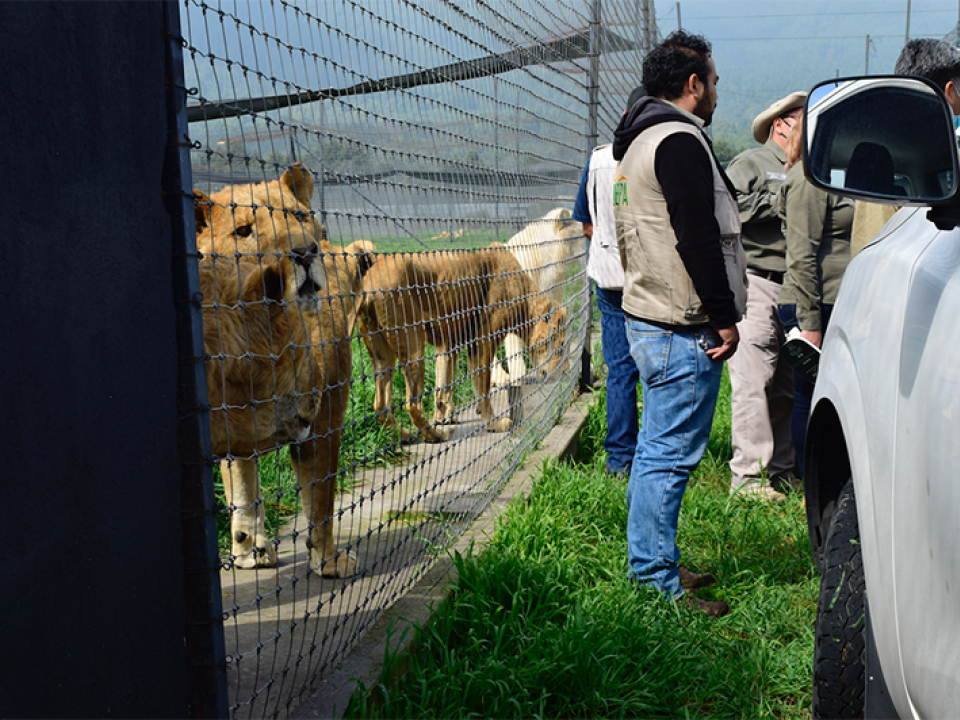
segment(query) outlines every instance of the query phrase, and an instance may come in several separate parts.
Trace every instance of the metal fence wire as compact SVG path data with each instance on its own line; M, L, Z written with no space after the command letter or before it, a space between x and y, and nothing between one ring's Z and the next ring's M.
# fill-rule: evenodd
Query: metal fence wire
M186 88L197 237L216 491L230 714L234 717L284 717L349 650L380 613L409 588L494 497L524 457L548 432L577 390L590 325L585 238L569 216L586 156L597 140L608 142L638 75L652 2L605 2L602 18L599 0L263 0L211 2L185 0L180 15Z

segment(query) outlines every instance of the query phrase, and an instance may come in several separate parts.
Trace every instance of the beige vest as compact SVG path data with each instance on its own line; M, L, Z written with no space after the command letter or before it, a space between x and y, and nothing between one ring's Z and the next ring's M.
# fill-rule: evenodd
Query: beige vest
M669 214L655 171L656 150L666 137L677 132L686 132L696 136L712 159L708 144L697 126L682 122L664 122L646 129L633 141L619 165L613 199L618 244L625 273L623 308L637 318L677 326L708 324L710 320L676 249L677 239L670 222ZM716 218L721 232L719 240L723 252L728 282L734 295L737 312L742 317L746 309L746 260L740 239L741 225L736 201L729 191L716 163L712 160Z

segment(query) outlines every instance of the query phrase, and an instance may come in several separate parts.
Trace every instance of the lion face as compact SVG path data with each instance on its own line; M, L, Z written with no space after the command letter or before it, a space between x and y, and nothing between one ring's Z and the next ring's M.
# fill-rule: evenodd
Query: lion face
M556 302L551 299L544 299L545 311L534 324L528 346L534 367L538 369L541 376L552 375L559 369L564 358L567 335L566 330L567 313L565 308L558 306Z
M279 180L267 183L230 186L208 197L195 191L197 245L201 253L231 256L238 254L276 253L286 255L321 244L327 236L310 205L314 185L311 173L303 165L296 164L286 171Z
M293 268L293 288L285 288L284 298L288 301L296 301L302 303L310 303L314 302L319 291L325 287L327 279L323 262L318 259L320 249L318 243L314 242L308 247L297 247L292 250Z

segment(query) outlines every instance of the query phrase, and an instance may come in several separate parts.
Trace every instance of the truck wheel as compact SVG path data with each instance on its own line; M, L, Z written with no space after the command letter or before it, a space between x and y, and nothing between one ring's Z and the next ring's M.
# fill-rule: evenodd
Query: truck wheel
M849 480L840 494L824 550L824 565L820 586L816 625L812 699L813 703L812 713L814 718L863 718L865 706L865 626L865 586L853 481Z

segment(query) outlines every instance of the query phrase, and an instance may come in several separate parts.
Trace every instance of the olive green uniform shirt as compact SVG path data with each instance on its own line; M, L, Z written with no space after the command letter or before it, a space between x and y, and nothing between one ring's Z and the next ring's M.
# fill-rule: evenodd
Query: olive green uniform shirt
M735 187L740 220L742 224L742 242L747 259L747 266L757 270L779 272L785 272L785 255L786 247L779 210L781 185L785 177L785 151L771 138L764 145L746 150L735 157L725 169Z
M854 202L814 187L804 176L802 163L791 167L781 188L781 211L786 239L786 275L778 300L781 305L795 304L800 330L822 330L820 308L822 304L835 304L843 274L850 260L850 242L854 213Z

